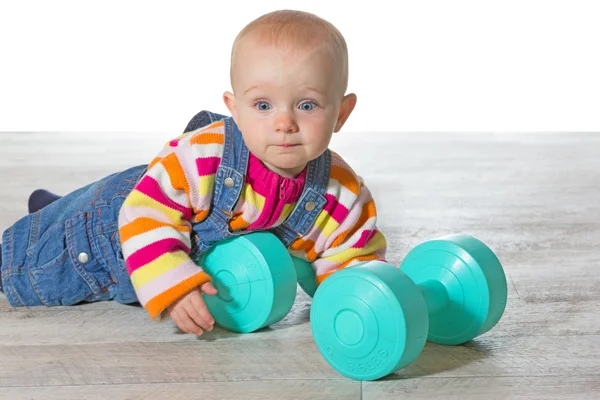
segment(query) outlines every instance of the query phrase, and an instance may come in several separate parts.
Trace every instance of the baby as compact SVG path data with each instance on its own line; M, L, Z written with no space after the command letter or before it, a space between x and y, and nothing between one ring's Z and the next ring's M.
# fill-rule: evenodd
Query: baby
M387 241L376 225L376 206L369 190L349 165L328 147L333 133L340 130L354 109L358 97L347 93L348 57L345 39L332 24L310 13L286 10L266 14L248 24L235 39L232 49L230 75L232 91L222 96L231 118L203 110L191 122L196 128L170 140L149 165L137 166L105 177L60 198L39 190L30 197L30 213L3 232L0 288L13 306L64 305L105 300L141 304L154 320L169 314L180 330L200 335L215 323L202 298L217 293L210 278L196 262L199 255L217 242L238 235L265 230L275 233L292 255L311 262L319 284L334 272L368 260L384 260Z

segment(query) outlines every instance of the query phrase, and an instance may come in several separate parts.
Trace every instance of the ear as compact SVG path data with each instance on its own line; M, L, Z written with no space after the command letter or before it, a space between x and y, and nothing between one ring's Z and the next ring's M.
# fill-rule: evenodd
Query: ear
M354 93L350 93L343 98L340 108L340 110L336 124L333 132L338 132L342 127L352 112L355 106L357 101L357 97Z
M238 124L238 117L236 107L236 103L234 94L230 92L225 92L223 95L223 99L225 104L233 118L236 124Z

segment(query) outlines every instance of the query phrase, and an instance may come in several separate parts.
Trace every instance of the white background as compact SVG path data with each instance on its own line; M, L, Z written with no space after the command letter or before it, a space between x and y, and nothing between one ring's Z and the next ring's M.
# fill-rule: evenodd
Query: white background
M346 131L459 131L480 132L600 131L600 1L389 1L244 1L206 0L188 1L53 1L0 0L0 131L124 131L181 132L190 118L201 108L226 113L221 94L230 89L228 76L230 45L241 28L252 19L278 8L292 8L313 12L333 22L345 36L350 50L350 90L358 95L357 107L346 125Z

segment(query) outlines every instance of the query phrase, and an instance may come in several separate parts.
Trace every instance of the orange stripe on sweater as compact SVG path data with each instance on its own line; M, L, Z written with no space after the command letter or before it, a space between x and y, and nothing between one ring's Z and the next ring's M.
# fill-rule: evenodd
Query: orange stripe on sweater
M185 175L184 171L176 154L175 153L171 153L164 158L161 162L163 165L169 177L171 184L175 190L183 190L189 196L190 192L190 188Z
M336 165L332 165L331 168L330 176L356 195L358 195L360 189L358 180L351 171L345 168Z
M149 170L156 164L162 160L162 157L158 156L160 157L155 157L150 163L147 168L147 170Z
M376 208L374 200L370 200L370 201L364 204L362 208L361 213L356 223L352 227L352 228L345 231L338 235L331 245L331 249L337 247L343 243L348 237L350 237L358 231L363 229L363 227L366 221L376 215Z
M119 232L121 243L123 243L130 239L131 237L136 236L155 229L163 227L171 227L179 231L188 233L192 230L187 226L179 225L174 225L158 221L152 218L142 217L134 220L128 224L120 228Z
M200 133L196 135L191 139L190 144L224 144L224 134L218 133L206 132L208 133Z
M328 277L334 273L346 267L351 263L357 261L362 262L376 260L380 257L374 254L370 255L358 256L347 261L342 264L336 269L325 273L316 277L317 284L320 284Z
M306 240L299 238L290 245L290 249L295 250L300 250L305 252L309 262L312 262L317 259L318 255L314 248L315 242L311 240Z
M192 290L206 282L212 281L209 275L204 272L201 272L183 281L157 296L146 303L145 307L152 319L156 318L158 316L170 305L178 299Z
M206 209L203 210L195 211L195 216L194 218L195 222L200 222L204 220L207 216L208 214L208 210L204 210Z
M251 223L246 221L241 217L242 213L238 213L231 218L229 225L231 230L235 231L238 230L247 228Z
M224 126L224 122L223 120L219 120L212 123L205 128L206 130L211 129L222 127Z

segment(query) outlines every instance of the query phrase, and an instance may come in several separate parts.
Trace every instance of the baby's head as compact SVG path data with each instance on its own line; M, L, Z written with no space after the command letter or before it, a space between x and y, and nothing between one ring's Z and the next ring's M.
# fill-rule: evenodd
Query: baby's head
M282 10L263 15L246 26L238 35L233 45L231 56L231 85L234 91L223 94L225 103L241 131L249 150L272 170L284 176L294 177L302 171L308 162L320 156L328 147L332 134L340 130L356 104L356 94L345 95L348 79L348 53L344 38L332 24L312 14L299 11Z

